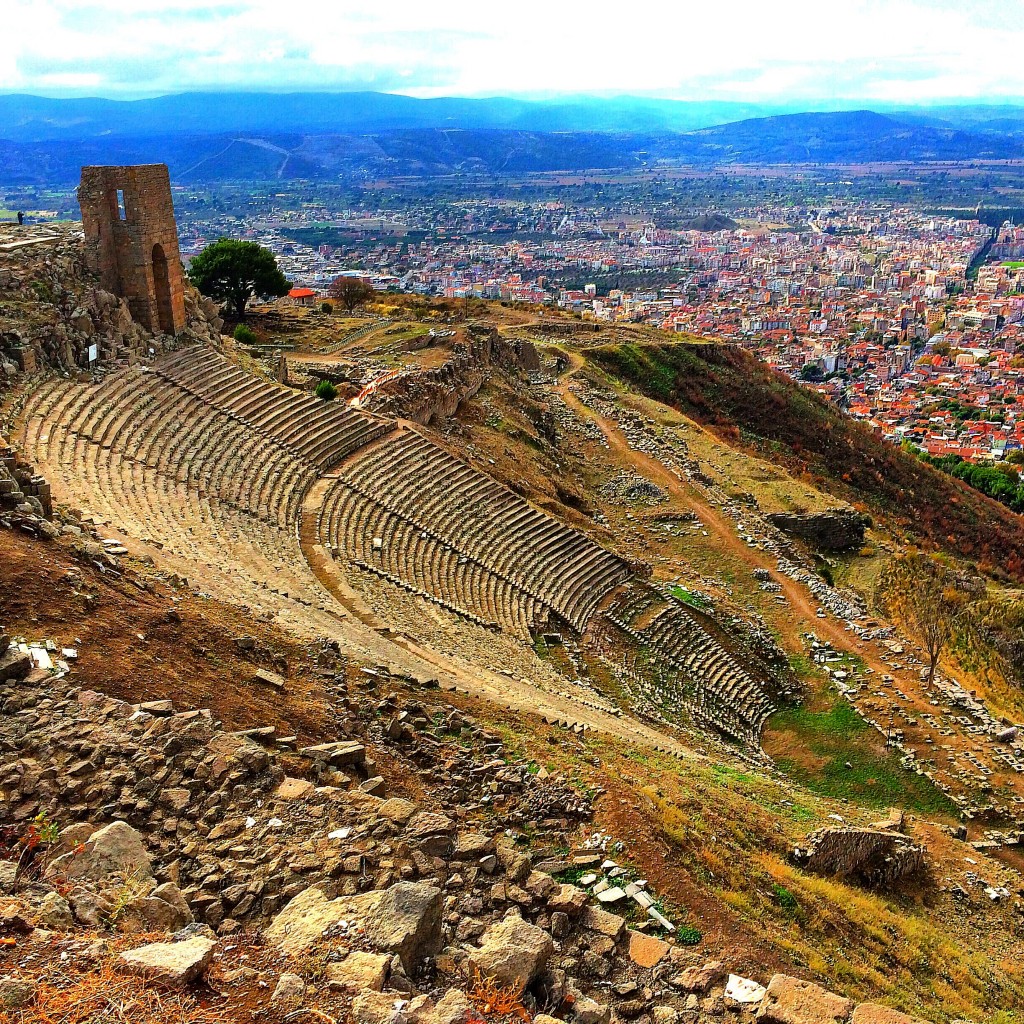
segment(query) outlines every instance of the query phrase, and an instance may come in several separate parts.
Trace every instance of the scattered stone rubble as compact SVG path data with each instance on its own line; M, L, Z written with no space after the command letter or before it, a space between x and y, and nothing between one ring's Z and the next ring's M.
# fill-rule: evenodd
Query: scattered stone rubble
M385 679L374 669L350 704L349 733L336 741L303 746L264 727L229 734L205 711L177 712L169 700L132 704L73 687L62 693L53 675L5 643L0 664L0 818L15 831L54 823L60 833L26 865L0 859L0 935L17 934L72 944L79 930L147 936L117 957L120 971L168 990L201 983L223 943L257 925L283 958L267 985L268 1008L294 1010L323 990L346 1002L355 1024L387 1024L398 1010L408 1024L461 1024L471 1019L471 995L484 978L517 995L535 1020L607 1024L613 1019L666 1024L712 1021L731 1008L740 1019L793 1020L796 1010L823 1001L849 1012L850 1003L778 974L764 987L678 943L645 884L610 857L621 846L600 832L577 838L576 825L590 817L590 802L542 769L507 759L501 743L456 709L372 695ZM369 751L380 746L431 792L428 805L388 794ZM0 1001L6 1006L30 1006L35 983L15 972L0 980Z
M0 526L19 529L32 535L56 536L59 531L47 521L52 515L50 484L44 477L36 473L34 467L20 457L16 448L9 444L0 434Z

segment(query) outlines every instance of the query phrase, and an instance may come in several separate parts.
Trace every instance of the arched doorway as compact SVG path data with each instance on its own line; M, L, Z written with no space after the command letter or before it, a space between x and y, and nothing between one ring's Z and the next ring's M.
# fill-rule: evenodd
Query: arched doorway
M167 261L161 244L155 244L152 253L152 264L154 287L158 321L158 326L160 331L167 334L175 334Z

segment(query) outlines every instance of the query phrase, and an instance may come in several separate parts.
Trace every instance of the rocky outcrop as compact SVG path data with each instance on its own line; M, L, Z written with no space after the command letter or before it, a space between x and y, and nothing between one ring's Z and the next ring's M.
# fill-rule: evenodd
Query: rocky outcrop
M817 513L771 513L766 517L774 526L786 533L799 538L822 550L839 551L862 546L864 542L865 530L871 523L870 517L864 515L851 508L836 508Z
M899 832L885 829L843 826L822 828L808 835L805 847L794 850L794 858L800 865L813 872L852 880L871 887L887 888L912 877L921 875L926 869L925 849Z
M221 323L216 306L188 285L185 290L186 327L177 337L151 333L133 319L126 301L99 287L98 278L86 268L82 233L75 226L47 228L48 239L32 245L8 248L0 244L0 383L19 374L51 369L72 370L89 368L93 346L97 364L134 363L152 353L158 354L189 342L217 342ZM19 239L0 234L0 243Z

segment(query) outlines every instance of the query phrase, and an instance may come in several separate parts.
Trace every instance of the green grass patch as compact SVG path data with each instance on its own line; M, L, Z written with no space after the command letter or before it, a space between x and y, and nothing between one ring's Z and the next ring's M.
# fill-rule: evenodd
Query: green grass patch
M668 588L669 592L679 601L697 610L704 611L711 607L710 603L704 598L679 585L670 585Z
M896 751L879 750L880 736L861 719L848 700L830 690L831 701L819 709L811 710L805 705L780 711L769 720L767 749L782 746L775 758L777 767L794 781L819 795L845 799L869 807L899 806L918 811L955 817L956 806L928 780L904 768Z

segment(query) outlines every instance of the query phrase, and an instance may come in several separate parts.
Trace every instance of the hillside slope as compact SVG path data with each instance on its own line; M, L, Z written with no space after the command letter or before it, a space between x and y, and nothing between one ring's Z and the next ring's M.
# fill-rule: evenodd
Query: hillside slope
M978 563L983 569L1024 582L1024 520L1004 507L903 452L848 417L820 397L761 364L753 355L728 345L681 343L604 346L587 351L590 361L642 393L673 406L727 438L786 465L792 472L809 474L815 485L853 503L862 503L869 512L928 547L945 550Z

